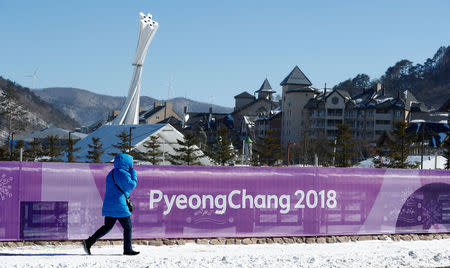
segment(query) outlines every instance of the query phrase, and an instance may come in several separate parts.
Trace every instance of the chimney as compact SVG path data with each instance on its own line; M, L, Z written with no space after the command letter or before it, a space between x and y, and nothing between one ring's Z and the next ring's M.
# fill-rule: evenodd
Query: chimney
M173 108L173 103L171 102L166 102L165 105L170 112Z
M167 102L164 102L164 121L167 117Z
M188 112L188 107L186 106L184 106L184 114L185 116Z
M212 107L210 107L209 110L209 114L212 115Z
M327 89L326 84L325 82L324 91L324 97L326 97Z

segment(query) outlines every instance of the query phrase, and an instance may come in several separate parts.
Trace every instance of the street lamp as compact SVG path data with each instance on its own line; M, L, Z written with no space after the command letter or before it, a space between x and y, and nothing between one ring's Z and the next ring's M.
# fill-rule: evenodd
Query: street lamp
M14 132L11 132L10 148L10 158L11 160L12 156L14 148Z
M128 152L131 153L131 148L132 142L131 144L132 138L132 130L137 128L135 127L130 127L129 130L129 148Z
M296 143L294 142L288 142L287 145L287 151L286 149L287 153L287 157L286 155L287 158L286 163L287 161L287 166L289 166L289 162L290 148L291 145L296 145Z
M67 158L68 162L73 162L74 158L73 160L73 146L71 136L72 133L74 133L73 131L69 131L68 134L68 145Z

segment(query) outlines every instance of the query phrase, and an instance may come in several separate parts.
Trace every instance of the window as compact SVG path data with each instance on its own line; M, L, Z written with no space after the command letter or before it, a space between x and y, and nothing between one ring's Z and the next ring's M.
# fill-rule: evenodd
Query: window
M335 126L341 124L342 124L342 120L338 120L330 119L328 120L327 121L327 125L330 126Z
M391 121L389 120L376 120L376 124L379 125L390 125L391 123Z
M327 109L327 115L330 116L342 116L343 112L343 110L341 109Z

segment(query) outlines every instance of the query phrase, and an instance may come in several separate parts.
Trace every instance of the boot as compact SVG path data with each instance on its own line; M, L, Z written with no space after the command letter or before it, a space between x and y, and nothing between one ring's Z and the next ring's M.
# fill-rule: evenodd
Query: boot
M140 252L132 250L128 250L130 251L124 251L123 255L138 255Z
M88 240L84 240L82 241L84 250L87 253L85 254L91 255L91 253L90 249L92 245L91 244Z

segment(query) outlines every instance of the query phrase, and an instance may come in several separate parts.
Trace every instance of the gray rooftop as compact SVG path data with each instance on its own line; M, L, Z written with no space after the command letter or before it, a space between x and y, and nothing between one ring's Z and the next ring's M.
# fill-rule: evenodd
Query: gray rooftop
M311 86L312 84L308 78L306 76L300 69L298 66L295 66L293 70L290 73L280 84L281 86L288 85L294 85Z
M273 93L275 92L272 88L267 78L266 78L261 86L257 92L256 90L256 93L265 92Z
M252 98L253 100L254 96L253 95L245 91L233 97L236 98Z
M68 139L69 135L69 131L71 134L71 138L75 140L84 139L87 135L87 134L76 132L72 132L68 130L56 127L57 126L51 125L43 129L36 131L33 132L27 135L17 138L17 140L22 140L26 142L30 142L34 140L35 139L44 139L48 136L55 136L59 139Z

